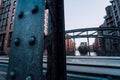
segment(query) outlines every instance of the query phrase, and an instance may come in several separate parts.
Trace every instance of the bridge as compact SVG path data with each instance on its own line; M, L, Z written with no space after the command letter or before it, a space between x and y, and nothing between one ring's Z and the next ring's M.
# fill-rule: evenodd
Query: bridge
M98 28L100 27L96 27L92 28L87 28L77 29L64 31L68 34L72 34L67 37L68 38L88 38L86 37L91 38L100 38L113 39L120 39L119 35L112 35L111 33L115 32L120 31L120 28L118 27L113 28L109 27L111 28L106 27ZM105 33L106 31L110 33L104 34L104 31ZM91 33L88 32L92 31L91 32ZM101 34L99 34L100 31ZM85 33L87 34L82 34Z
M120 58L118 57L81 57L67 56L66 58L65 47L65 33L69 33L73 33L78 32L77 34L74 34L67 37L68 38L78 38L85 37L90 38L88 37L101 38L107 38L118 39L119 41L120 36L107 35L101 34L103 35L98 35L96 31L113 31L119 31L120 29L118 28L95 28L89 29L91 28L85 29L79 29L67 31L65 32L64 21L64 4L63 0L18 0L17 8L16 13L15 19L13 37L12 35L11 49L9 57L1 57L0 60L0 78L3 80L119 80L120 78L120 64L119 66ZM48 27L47 34L44 34L44 18L45 10L48 10ZM46 48L47 52L47 57L43 56L43 52ZM92 31L90 30L94 30L95 32L88 34L88 31ZM86 31L87 35L81 34L85 32Z
M99 55L102 56L113 56L117 55L115 56L119 56L120 55L119 52L117 54L113 55L115 54L110 53L110 50L107 50L107 46L109 43L109 47L111 45L115 46L120 44L119 40L120 42L120 35L116 35L119 33L120 29L119 27L113 27L115 28L109 27L110 28L106 27L102 27L98 28L99 27L96 27L92 28L84 28L80 29L66 30L65 33L67 34L66 39L73 39L74 45L75 48L77 46L75 45L76 39L86 38L87 39L87 43L86 41L88 47L89 53L90 56L90 38L93 38L99 40L97 41L102 41L102 43L99 43L99 42L96 44L98 49L98 46L103 44L103 46L101 48L103 52L104 53L100 52L102 53L97 53L97 50L96 52L99 57ZM73 50L76 51L76 48ZM114 51L113 53L115 53Z

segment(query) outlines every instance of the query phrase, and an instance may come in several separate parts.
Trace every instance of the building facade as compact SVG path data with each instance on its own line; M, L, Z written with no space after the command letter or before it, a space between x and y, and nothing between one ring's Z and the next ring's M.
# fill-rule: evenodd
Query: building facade
M113 10L111 5L110 5L105 8L106 12L106 16L104 18L105 20L103 24L106 24L103 26L110 27L116 27L117 25L115 19Z
M71 39L67 39L65 40L66 50L66 55L74 55L74 50L75 46L74 45L74 41ZM69 35L67 34L64 36L67 37Z
M110 1L111 5L109 5L105 8L106 12L106 16L103 18L105 19L103 24L99 26L101 27L99 28L104 27L111 28L120 27L120 0L112 0ZM120 49L120 40L116 39L105 39L99 38L98 41L99 47L98 45L98 50L103 51L106 53L108 52L109 53L111 54L105 54L103 55L120 55L116 53L118 53L120 52L119 47ZM100 32L99 30L98 34L101 34L99 35L103 34L107 35L120 36L120 32L118 31L112 31L108 30L110 31L106 31ZM113 54L111 53L115 53L116 54Z
M15 0L1 0L1 4L0 19L0 52L4 52L6 55L8 53L10 48L9 49L10 45L11 37L13 29L14 22L15 10L17 3L16 5L17 1Z
M112 0L110 1L114 15L116 25L118 26L116 27L120 27L120 0Z
M120 27L120 0L111 0L110 3L111 3L113 16L114 17L115 27ZM116 39L113 39L109 42L111 42L111 49L113 52L117 52L115 51L120 52L119 47L120 49L120 40ZM120 36L120 31L112 31L112 34L110 33L112 35L116 36Z
M104 18L105 20L103 24L105 24L99 27L105 27L112 28L117 27L116 21L114 16L114 12L112 6L113 5L110 5L105 8L106 12L106 16ZM104 50L106 50L106 52L111 52L115 50L113 44L112 46L113 39L105 39L103 40ZM109 35L117 35L116 31L104 31L103 35L104 34Z

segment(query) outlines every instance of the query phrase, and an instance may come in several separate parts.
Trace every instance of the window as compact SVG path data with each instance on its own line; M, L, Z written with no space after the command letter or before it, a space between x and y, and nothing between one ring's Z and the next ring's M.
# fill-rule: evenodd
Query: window
M2 34L0 36L0 51L3 51L4 45L5 36L6 35Z
M9 8L6 8L6 12L10 11L9 10Z
M116 10L116 5L113 6L114 10Z
M10 24L10 29L14 28L13 27L13 23Z
M12 11L12 13L15 13L15 8L13 8Z
M16 2L15 0L13 6L16 6Z
M117 15L117 11L115 11L115 15Z
M3 25L5 26L7 24L7 20L5 20L7 19L3 20Z
M119 18L117 15L116 18L117 22Z
M8 46L9 48L10 46L12 36L12 32L10 32L9 35Z
M11 21L14 21L14 14L11 18Z
M4 14L4 18L7 18L8 14Z

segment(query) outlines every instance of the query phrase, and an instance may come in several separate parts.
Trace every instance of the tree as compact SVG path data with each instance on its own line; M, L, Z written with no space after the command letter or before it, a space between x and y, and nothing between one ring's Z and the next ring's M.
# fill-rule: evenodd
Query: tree
M80 54L84 56L85 54L86 56L88 51L87 47L83 46L79 46L78 49L78 50L80 53Z

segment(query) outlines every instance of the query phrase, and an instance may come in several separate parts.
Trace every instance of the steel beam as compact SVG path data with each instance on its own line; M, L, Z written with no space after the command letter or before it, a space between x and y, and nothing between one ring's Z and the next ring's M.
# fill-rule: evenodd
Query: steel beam
M43 80L42 70L42 66L43 48L44 32L44 16L45 4L45 0L18 0L17 9L15 19L14 30L12 39L10 55L9 66L8 71L7 80Z
M120 37L118 36L106 35L101 36L99 35L87 35L89 36L85 35L73 36L70 35L65 38L88 38L86 37L93 38L100 38L113 39L120 39Z
M53 34L52 37L52 51L50 60L51 58L52 60L52 66L51 64L52 68L52 74L51 79L48 80L66 80L66 60L65 45L65 33L64 18L64 1L62 0L47 0L48 8L50 12L51 19L52 29L53 32L51 33Z
M113 28L103 27L105 28L94 27L96 28L86 28L78 29L70 30L66 30L66 34L67 33L79 32L88 31L107 31L111 30L115 31L119 31L120 29L119 27Z

